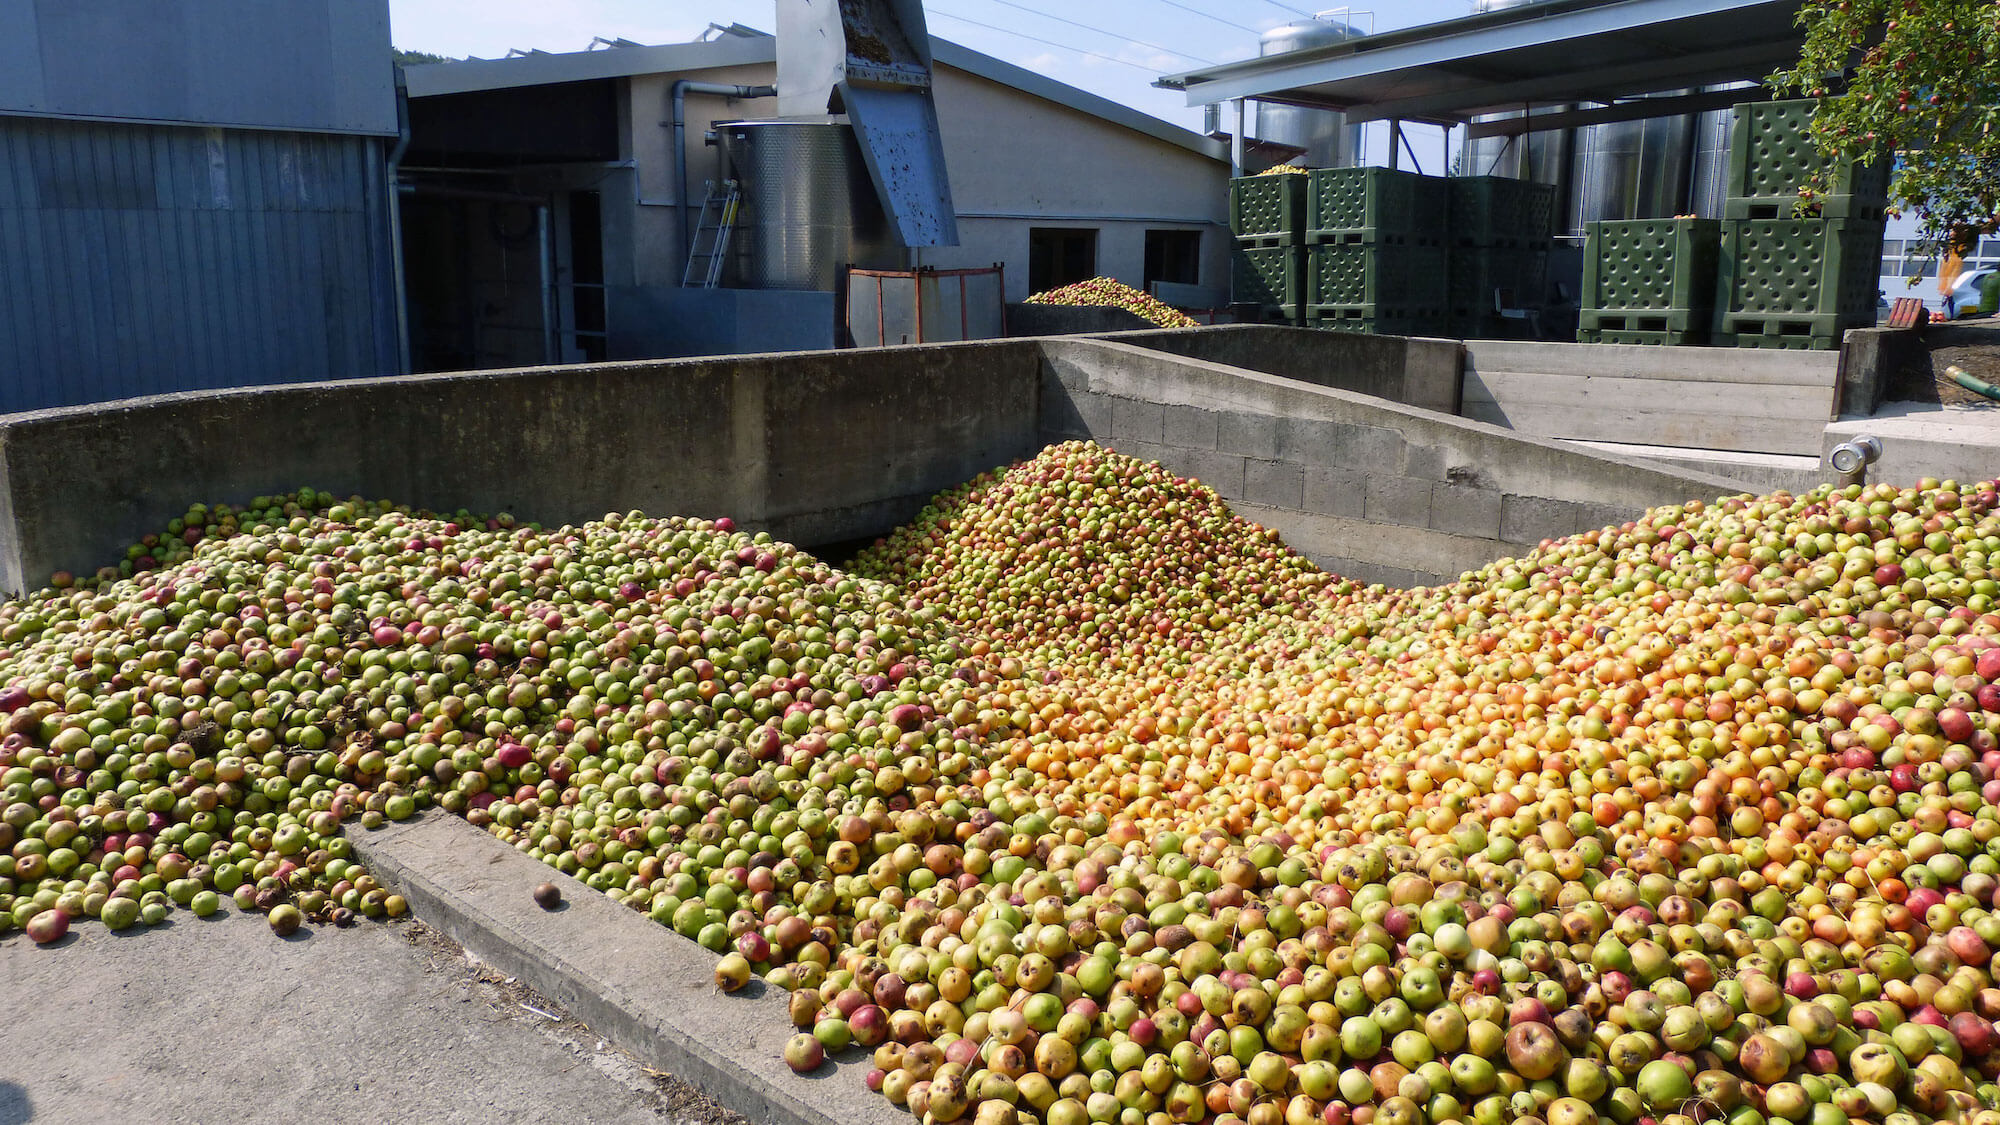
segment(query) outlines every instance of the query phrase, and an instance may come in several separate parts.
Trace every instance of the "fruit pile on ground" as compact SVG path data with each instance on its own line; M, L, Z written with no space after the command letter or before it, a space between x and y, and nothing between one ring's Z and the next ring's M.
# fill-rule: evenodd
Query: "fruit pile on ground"
M1025 302L1030 304L1095 307L1109 307L1123 309L1153 324L1168 328L1199 327L1199 322L1150 295L1110 278L1098 277L1029 296Z
M759 975L791 991L791 1065L808 1070L852 1043L873 1052L869 1084L926 1120L994 1125L1503 1125L1845 1125L2000 1120L2000 809L2000 518L1993 486L1858 487L1688 505L1557 542L1426 591L1362 587L1321 574L1193 481L1078 443L957 488L843 572L718 522L620 517L553 531L304 496L190 513L111 574L1 607L0 906L39 940L75 917L129 925L226 888L273 910L390 912L388 896L345 863L341 827L440 804L717 951L725 990Z

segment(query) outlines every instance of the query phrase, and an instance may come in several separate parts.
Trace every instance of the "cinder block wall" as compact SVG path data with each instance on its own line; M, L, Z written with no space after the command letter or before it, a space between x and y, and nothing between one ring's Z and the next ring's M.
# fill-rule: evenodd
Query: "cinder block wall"
M1243 515L1280 531L1289 544L1333 571L1364 581L1406 586L1444 582L1495 559L1521 554L1542 540L1632 519L1651 506L1740 494L1743 487L1722 477L1671 471L1351 392L1238 370L1112 340L1044 340L1042 428L1049 441L1086 437L1206 482Z

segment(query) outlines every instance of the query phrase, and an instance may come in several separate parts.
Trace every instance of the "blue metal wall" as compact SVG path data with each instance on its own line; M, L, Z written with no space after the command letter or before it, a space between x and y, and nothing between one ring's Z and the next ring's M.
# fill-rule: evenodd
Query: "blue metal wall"
M398 360L383 138L0 117L0 413L186 390L393 374Z

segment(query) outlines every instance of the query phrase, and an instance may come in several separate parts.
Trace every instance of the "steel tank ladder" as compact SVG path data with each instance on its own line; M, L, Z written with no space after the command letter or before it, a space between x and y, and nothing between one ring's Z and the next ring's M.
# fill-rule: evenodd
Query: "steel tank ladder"
M683 287L715 288L718 284L727 254L728 245L740 204L740 194L737 181L730 179L717 183L710 180L684 273Z

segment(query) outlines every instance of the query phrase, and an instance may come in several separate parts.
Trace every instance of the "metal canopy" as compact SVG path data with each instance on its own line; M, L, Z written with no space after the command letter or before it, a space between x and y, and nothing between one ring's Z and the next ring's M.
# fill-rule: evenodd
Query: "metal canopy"
M1757 81L1798 57L1804 34L1796 25L1797 0L1544 0L1538 3L1170 76L1156 84L1185 91L1190 107L1244 98L1342 110L1351 122L1396 119L1452 124L1531 103L1612 103L1645 95L1745 80ZM1673 103L1658 99L1644 106L1644 115L1680 112Z

